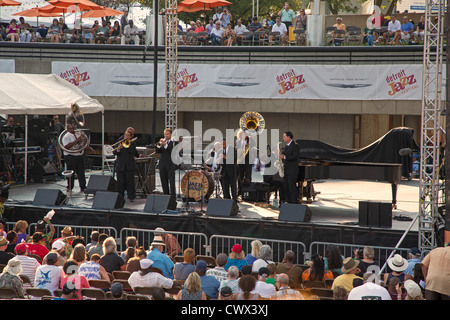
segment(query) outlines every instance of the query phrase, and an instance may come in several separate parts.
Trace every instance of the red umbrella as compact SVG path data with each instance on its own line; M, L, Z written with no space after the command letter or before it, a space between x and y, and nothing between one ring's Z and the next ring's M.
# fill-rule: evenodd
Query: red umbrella
M56 13L51 13L43 12L42 13L41 8L36 7L24 11L13 14L13 16L35 17L56 17L61 15L62 14Z
M56 7L63 8L67 8L73 5L77 7L81 10L86 11L97 9L101 6L96 4L89 0L52 0L48 2Z
M39 8L39 11L46 13L52 13L50 14L57 13L61 13L63 14L68 12L68 10L67 8L57 7L51 4Z
M114 9L101 6L100 8L91 10L85 13L80 17L85 18L97 18L109 16L113 16L122 15L123 13L122 11L116 10Z
M178 4L178 7L183 6L190 8L201 8L204 10L221 6L228 6L232 4L232 3L225 0L184 0Z
M184 6L180 5L182 6L178 6L177 11L179 13L185 12L186 13L202 11L206 11L211 10L213 9L207 8L206 9L199 7L194 7L192 8Z
M21 5L21 3L13 0L0 0L0 6L14 6Z

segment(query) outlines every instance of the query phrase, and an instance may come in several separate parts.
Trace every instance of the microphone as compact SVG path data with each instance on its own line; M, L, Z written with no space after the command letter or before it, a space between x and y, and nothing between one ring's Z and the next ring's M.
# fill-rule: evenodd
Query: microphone
M399 155L402 156L407 156L412 154L413 150L410 148L403 148L399 150Z

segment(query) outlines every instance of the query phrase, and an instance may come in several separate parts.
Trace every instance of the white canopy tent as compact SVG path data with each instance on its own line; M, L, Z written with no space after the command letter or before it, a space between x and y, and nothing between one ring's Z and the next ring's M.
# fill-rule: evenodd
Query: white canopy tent
M104 142L104 107L98 101L87 96L81 89L56 75L52 74L30 74L8 73L0 73L0 113L11 115L18 114L25 115L25 184L27 183L28 167L28 115L44 115L67 114L71 111L71 103L77 103L84 114L102 112L102 174L104 171L104 156L103 152Z

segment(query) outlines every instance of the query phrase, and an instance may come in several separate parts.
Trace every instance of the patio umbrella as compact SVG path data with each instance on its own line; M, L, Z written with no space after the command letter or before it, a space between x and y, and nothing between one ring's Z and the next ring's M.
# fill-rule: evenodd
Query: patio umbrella
M21 5L21 3L13 0L0 0L0 6L16 6Z
M70 6L74 6L78 8L83 11L87 11L97 9L101 7L89 0L52 0L48 2L56 7L63 8L69 8Z
M52 13L42 12L41 9L42 8L36 7L24 11L13 14L13 16L33 17L36 17L37 21L37 26L39 26L39 22L38 21L39 17L57 17L62 15L59 13Z
M225 0L184 0L178 4L178 9L180 6L184 6L190 8L201 8L204 10L214 8L221 6L228 6L232 4L232 3Z
M89 11L85 13L80 17L85 18L97 18L109 16L114 16L121 15L124 13L121 11L110 8L101 6L100 8L94 9Z
M39 8L39 11L46 13L50 13L51 14L56 13L60 14L60 13L64 14L68 12L68 8L58 7L54 5L50 4L47 5Z
M201 11L205 11L205 9L200 7L194 8L196 7L192 8L184 6L178 6L177 11L179 13L189 13ZM206 11L211 10L213 10L210 8L206 8Z

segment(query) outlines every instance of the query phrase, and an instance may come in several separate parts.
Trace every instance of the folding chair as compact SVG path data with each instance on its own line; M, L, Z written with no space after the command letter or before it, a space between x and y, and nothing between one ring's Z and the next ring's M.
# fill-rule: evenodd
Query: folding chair
M303 280L302 283L303 288L326 288L326 286L324 281L312 280Z
M25 293L26 291L26 296L31 299L32 298L38 298L42 299L42 297L47 296L51 296L52 294L50 291L50 290L43 288L26 288Z
M11 288L1 287L0 288L0 298L5 299L9 299L18 298L18 296L15 290Z
M272 44L280 45L281 37L280 32L276 31L274 32L269 32L269 39L268 41L269 45L274 45Z
M206 262L207 266L212 267L210 266L215 267L216 265L216 260L215 258L211 256L201 255L197 255L196 257L196 261L202 260Z
M81 296L84 298L96 300L106 300L106 296L105 292L101 289L95 288L85 288L81 289Z
M128 271L114 271L113 270L112 275L114 279L119 279L128 280L131 274L132 273Z
M295 41L293 42L297 45L301 45L302 42L305 47L306 45L306 31L303 29L295 29L294 31L293 29L294 39Z

